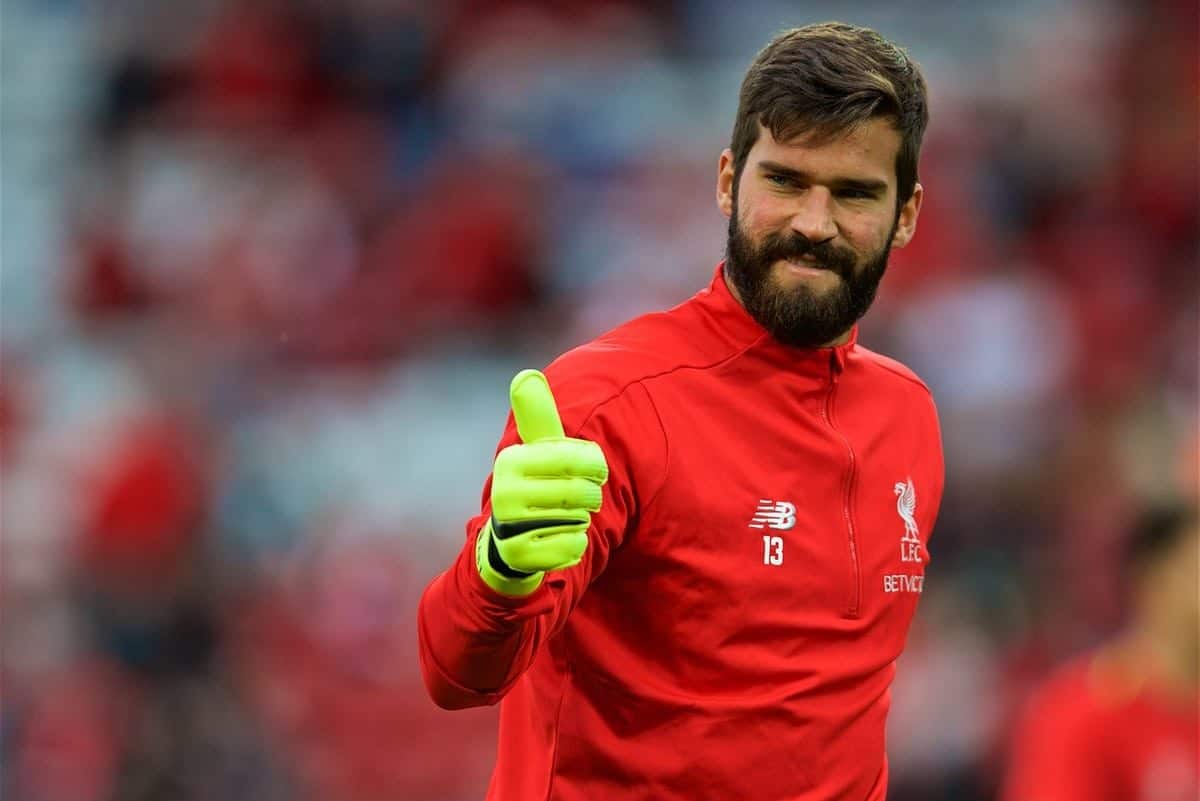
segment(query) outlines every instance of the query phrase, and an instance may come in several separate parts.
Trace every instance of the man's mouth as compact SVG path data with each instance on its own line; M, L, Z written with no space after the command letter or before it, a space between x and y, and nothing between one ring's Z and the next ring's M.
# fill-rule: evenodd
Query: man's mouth
M806 276L817 276L828 273L834 272L819 262L811 256L807 256L788 258L783 260L794 274Z

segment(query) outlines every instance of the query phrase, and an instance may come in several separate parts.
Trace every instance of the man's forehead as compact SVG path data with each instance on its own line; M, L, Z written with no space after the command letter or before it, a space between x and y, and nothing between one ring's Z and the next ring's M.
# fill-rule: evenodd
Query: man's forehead
M840 168L874 173L874 177L891 181L895 176L895 165L901 144L901 136L888 117L876 117L862 124L832 134L810 129L801 131L783 141L777 140L770 130L759 122L759 137L751 151L751 161L766 159L801 168L823 164Z

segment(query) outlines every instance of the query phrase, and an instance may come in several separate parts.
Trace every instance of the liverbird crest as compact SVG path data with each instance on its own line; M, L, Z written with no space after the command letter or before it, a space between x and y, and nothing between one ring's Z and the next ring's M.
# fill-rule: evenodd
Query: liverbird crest
M897 497L897 511L905 526L905 533L902 540L912 542L919 542L919 530L915 519L916 503L916 494L912 479L908 478L905 482L895 482L894 491Z

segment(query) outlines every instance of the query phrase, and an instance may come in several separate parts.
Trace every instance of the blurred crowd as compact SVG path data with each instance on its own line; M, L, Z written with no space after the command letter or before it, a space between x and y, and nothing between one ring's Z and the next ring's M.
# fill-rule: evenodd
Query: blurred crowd
M739 80L757 49L779 28L836 17L876 27L909 47L931 83L933 118L920 168L927 199L915 244L896 255L859 341L911 364L933 388L943 418L948 484L925 594L895 688L890 743L895 801L993 799L1015 709L1046 670L1119 629L1125 612L1120 554L1130 521L1152 500L1196 492L1198 279L1197 8L1190 2L830 3L633 0L179 0L169 3L12 0L3 10L4 241L0 408L1 531L0 792L16 801L312 799L454 801L482 798L495 747L495 709L445 714L426 699L416 666L414 616L420 590L458 551L504 421L509 377L634 315L681 301L706 284L724 249L725 223L713 203L717 157L731 130Z

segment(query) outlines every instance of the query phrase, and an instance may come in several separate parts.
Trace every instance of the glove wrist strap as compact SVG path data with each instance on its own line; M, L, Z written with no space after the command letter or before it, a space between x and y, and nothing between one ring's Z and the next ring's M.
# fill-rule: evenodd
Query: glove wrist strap
M476 544L476 567L484 583L497 592L509 596L528 596L540 586L544 577L544 572L527 574L514 570L505 564L496 549L489 520L478 533ZM492 557L494 551L496 563L512 575L507 575L493 566Z
M493 517L491 524L492 528L488 539L487 556L488 564L494 571L507 578L516 579L529 578L533 573L516 570L504 562L496 543L497 537L495 533L497 524Z

